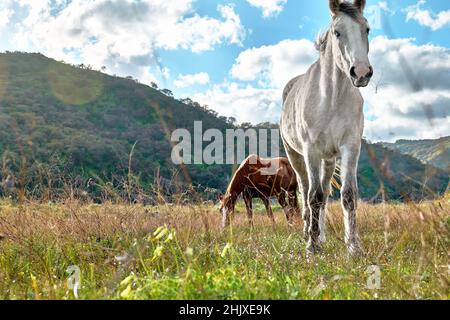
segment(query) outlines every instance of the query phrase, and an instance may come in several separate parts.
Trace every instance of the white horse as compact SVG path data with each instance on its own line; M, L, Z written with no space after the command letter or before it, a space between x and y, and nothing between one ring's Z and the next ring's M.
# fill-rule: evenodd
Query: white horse
M363 15L366 0L356 0L352 3L335 0L329 0L332 19L332 24L328 31L318 39L316 45L320 53L320 59L310 67L307 73L290 81L283 93L284 104L281 122L281 134L288 157L296 173L301 190L303 202L303 217L305 224L305 236L308 242L308 253L320 252L320 242L325 242L325 220L326 208L331 186L330 182L335 170L337 157L341 157L341 175L342 185L341 194L345 228L345 241L351 255L357 253L361 250L356 224L356 215L358 191L357 180L357 169L360 153L364 123L363 108L363 99L358 88L367 86L373 74L373 70L368 59L369 47L368 36L370 29L367 21Z

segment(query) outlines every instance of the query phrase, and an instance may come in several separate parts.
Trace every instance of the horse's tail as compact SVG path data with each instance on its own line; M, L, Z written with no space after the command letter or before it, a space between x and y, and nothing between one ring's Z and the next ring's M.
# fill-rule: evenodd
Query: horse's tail
M335 172L334 170L333 176L331 180L331 184L332 188L331 189L331 193L333 193L335 189L336 190L340 190L342 187L341 183L337 180L340 178L341 167L338 165L336 165Z

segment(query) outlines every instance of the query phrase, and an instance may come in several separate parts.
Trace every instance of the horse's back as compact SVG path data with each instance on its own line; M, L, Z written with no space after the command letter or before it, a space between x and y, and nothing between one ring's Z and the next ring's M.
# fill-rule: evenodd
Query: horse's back
M297 187L297 182L294 170L293 170L288 159L283 157L273 158L262 158L252 154L244 163L247 169L242 171L247 172L249 181L251 187L255 187L261 190L263 190L265 186L269 186L268 191L278 193L284 190L295 190Z
M301 89L302 88L306 78L306 74L303 74L296 77L289 81L285 87L283 93L283 105L280 126L280 131L283 142L288 144L291 148L296 144L298 138L297 133L296 122L293 120L297 118L297 113L302 111L297 108L295 103Z

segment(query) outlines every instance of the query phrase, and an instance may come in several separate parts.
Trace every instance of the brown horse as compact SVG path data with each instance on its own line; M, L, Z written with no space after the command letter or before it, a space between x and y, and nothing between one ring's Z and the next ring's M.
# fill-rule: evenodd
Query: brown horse
M242 193L246 206L249 223L253 226L253 220L252 199L257 198L262 200L266 208L268 214L273 223L275 222L269 199L276 196L285 213L290 226L293 222L293 218L296 213L300 214L297 196L297 182L296 175L287 158L263 159L255 155L251 155L244 161L234 175L224 196L220 196L221 207L220 210L223 217L222 224L224 228L228 227L230 223L230 218L234 213L236 202Z

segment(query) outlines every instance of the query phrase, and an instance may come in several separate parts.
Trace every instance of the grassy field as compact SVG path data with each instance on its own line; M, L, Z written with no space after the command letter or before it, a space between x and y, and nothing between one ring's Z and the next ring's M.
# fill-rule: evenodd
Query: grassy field
M19 205L6 201L0 202L0 299L75 299L74 292L69 288L67 268L76 265L80 270L80 286L77 291L78 299L449 299L449 258L450 204L448 198L436 202L417 205L391 204L370 205L361 203L359 214L359 227L365 253L357 259L348 259L343 241L343 222L339 203L330 204L328 220L328 240L322 254L309 261L306 258L301 222L289 229L280 210L276 213L277 223L273 227L259 206L254 230L250 229L241 206L230 231L222 231L219 226L221 217L213 206L169 206L147 207L127 205L85 205L71 202L63 204L33 204ZM377 289L367 284L375 284L376 269L380 270L380 285Z

